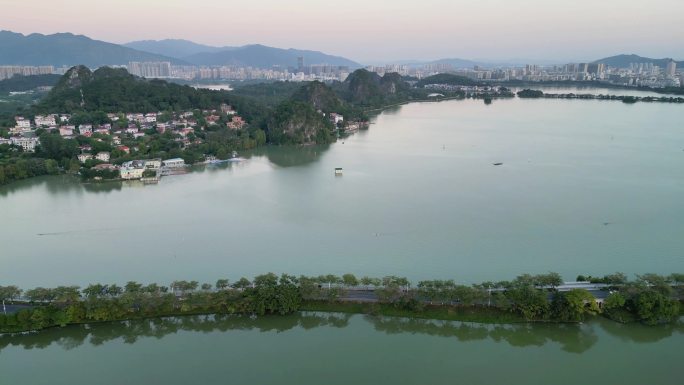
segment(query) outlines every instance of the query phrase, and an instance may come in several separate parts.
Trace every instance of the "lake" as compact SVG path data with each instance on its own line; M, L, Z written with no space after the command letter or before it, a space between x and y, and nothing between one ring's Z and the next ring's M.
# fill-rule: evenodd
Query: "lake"
M288 316L252 319L245 317L184 317L66 327L20 336L0 335L0 382L9 384L22 383L35 385L82 384L198 384L221 383L246 384L435 384L441 383L534 385L539 384L574 385L584 383L676 385L681 383L681 351L684 341L682 325L652 327L625 325L599 319L579 325L490 325L339 314L302 313Z
M632 275L645 272L668 273L684 271L684 141L682 105L570 100L512 100L495 100L491 106L475 100L412 104L385 111L374 119L371 127L329 146L274 147L243 154L245 162L197 169L187 175L164 177L157 186L134 183L82 184L67 176L35 178L0 188L0 285L16 284L24 288L97 282L122 284L129 280L167 284L178 278L212 283L218 278L236 279L270 271L306 274L404 275L414 280L450 278L462 283L514 278L517 274L556 271L569 280L581 273L597 275L619 271ZM669 385L681 383L682 324L653 327L623 325L598 318L580 325L544 324L491 325L307 312L283 317L187 317L73 326L24 335L0 335L0 383L63 384L186 383L321 384L422 384L453 382L472 384L576 384L586 382ZM334 176L335 167L343 167L343 176Z
M167 284L178 278L213 283L218 278L235 279L271 271L312 275L349 272L367 276L402 275L414 280L449 278L464 283L515 278L517 274L556 271L569 281L581 273L597 275L620 271L631 274L650 272L667 274L684 271L684 136L682 129L683 105L655 103L626 104L608 101L496 99L491 106L475 100L410 104L381 113L369 128L329 146L265 148L245 156L244 162L163 178L158 185L116 183L84 185L66 176L37 178L0 188L0 267L0 282L25 287L101 282L122 284L129 280ZM335 167L343 167L343 176L334 176Z

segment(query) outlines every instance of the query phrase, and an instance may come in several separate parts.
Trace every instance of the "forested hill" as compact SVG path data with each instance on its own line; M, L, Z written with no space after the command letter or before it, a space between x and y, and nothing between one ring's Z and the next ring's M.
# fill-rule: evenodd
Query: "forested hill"
M626 54L622 54L597 60L593 63L603 63L609 66L619 68L629 68L630 64L635 63L653 63L661 68L665 68L668 62L673 59L665 58L659 59L644 57L638 55L632 54L628 55Z
M228 103L237 108L248 119L254 119L265 112L260 103L222 91L214 91L203 89L197 89L160 80L148 80L131 75L126 70L103 67L93 72L82 65L70 69L50 92L34 109L36 113L71 113L80 111L91 112L97 111L108 112L141 112L174 111L197 109L215 109L222 103Z

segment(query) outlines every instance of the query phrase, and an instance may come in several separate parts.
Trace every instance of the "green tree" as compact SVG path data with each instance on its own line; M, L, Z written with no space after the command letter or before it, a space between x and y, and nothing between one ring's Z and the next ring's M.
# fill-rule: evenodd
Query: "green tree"
M218 279L216 282L215 286L217 290L224 290L229 287L229 280L227 279Z
M342 276L342 278L344 285L349 286L358 286L359 282L355 275L351 274L352 273L347 273Z
M584 289L575 289L565 292L560 292L555 294L552 302L551 309L553 317L564 322L579 322L583 320L587 314L593 315L598 314L600 310L592 294L588 291Z
M659 292L654 290L645 290L638 294L633 300L633 304L640 321L649 325L671 322L679 316L679 302L666 296Z

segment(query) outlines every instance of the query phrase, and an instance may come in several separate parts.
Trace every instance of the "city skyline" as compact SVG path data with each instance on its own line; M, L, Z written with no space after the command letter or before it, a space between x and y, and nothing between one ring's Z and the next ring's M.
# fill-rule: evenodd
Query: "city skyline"
M236 6L215 0L205 0L202 6L174 0L168 1L150 0L142 2L123 0L113 4L98 4L98 13L88 11L90 3L82 0L65 0L58 5L44 0L23 1L7 0L3 8L4 20L0 28L26 34L68 32L85 35L95 39L121 44L137 40L183 39L214 46L239 46L249 44L261 44L283 48L311 49L342 56L364 63L451 58L496 61L586 61L621 53L632 53L655 58L671 57L678 61L684 59L684 47L676 37L684 35L684 26L677 22L678 15L684 10L684 4L675 0L658 0L648 3L628 3L612 0L597 3L583 0L553 8L539 0L522 0L518 1L488 0L476 3L457 1L429 0L419 3L400 0L387 5L364 3L358 0L351 0L337 8L307 0L284 4L271 0L262 0ZM145 17L130 17L139 13Z

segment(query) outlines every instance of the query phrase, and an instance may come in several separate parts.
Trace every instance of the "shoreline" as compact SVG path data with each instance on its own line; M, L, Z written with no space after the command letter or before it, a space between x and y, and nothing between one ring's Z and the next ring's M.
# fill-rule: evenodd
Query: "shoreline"
M601 98L594 95L574 94L545 94L540 97L521 97L515 94L510 96L500 95L465 95L447 96L436 98L414 99L391 104L376 108L372 108L362 111L375 115L379 114L386 110L414 103L437 103L458 100L458 101L471 99L476 100L485 100L488 96L490 101L496 99L534 99L579 100L618 101L631 104L636 102L657 103L680 104L684 103L683 96L673 97L674 101L669 100L665 100L666 96L658 97L639 97L620 95L607 95ZM94 185L110 183L120 183L139 180L124 179L120 178L112 179L103 179L97 180L91 178L79 180L80 184L90 184ZM22 181L29 180L48 175L69 175L73 173L67 171L63 171L56 174L44 174L31 176L0 185L0 189ZM315 143L301 143L303 144L283 145L276 146L284 146L303 147L315 145ZM254 149L265 148L273 145L267 144ZM648 92L653 90L637 89L637 91ZM46 161L51 159L35 158L28 158ZM597 87L596 85L586 87Z
M396 308L392 304L352 301L340 301L332 302L316 300L303 301L300 308L295 313L311 312L331 314L339 314L364 315L376 317L386 317L411 320L426 320L471 323L485 325L514 325L519 324L570 325L577 325L589 321L599 319L626 325L631 324L642 325L636 320L622 321L602 315L595 315L585 320L577 321L569 321L534 319L528 320L513 313L501 310L494 307L478 306L430 305L423 310L417 311ZM108 320L87 320L60 325L55 325L43 328L12 331L0 331L0 336L16 336L35 333L72 326L156 319L197 316L254 316L254 314L246 313L236 313L193 311L187 312L178 311L163 314L144 316L127 317ZM280 317L285 315L273 314L263 314L267 317ZM684 317L684 306L680 312L680 317ZM676 324L682 323L681 319L671 323Z

